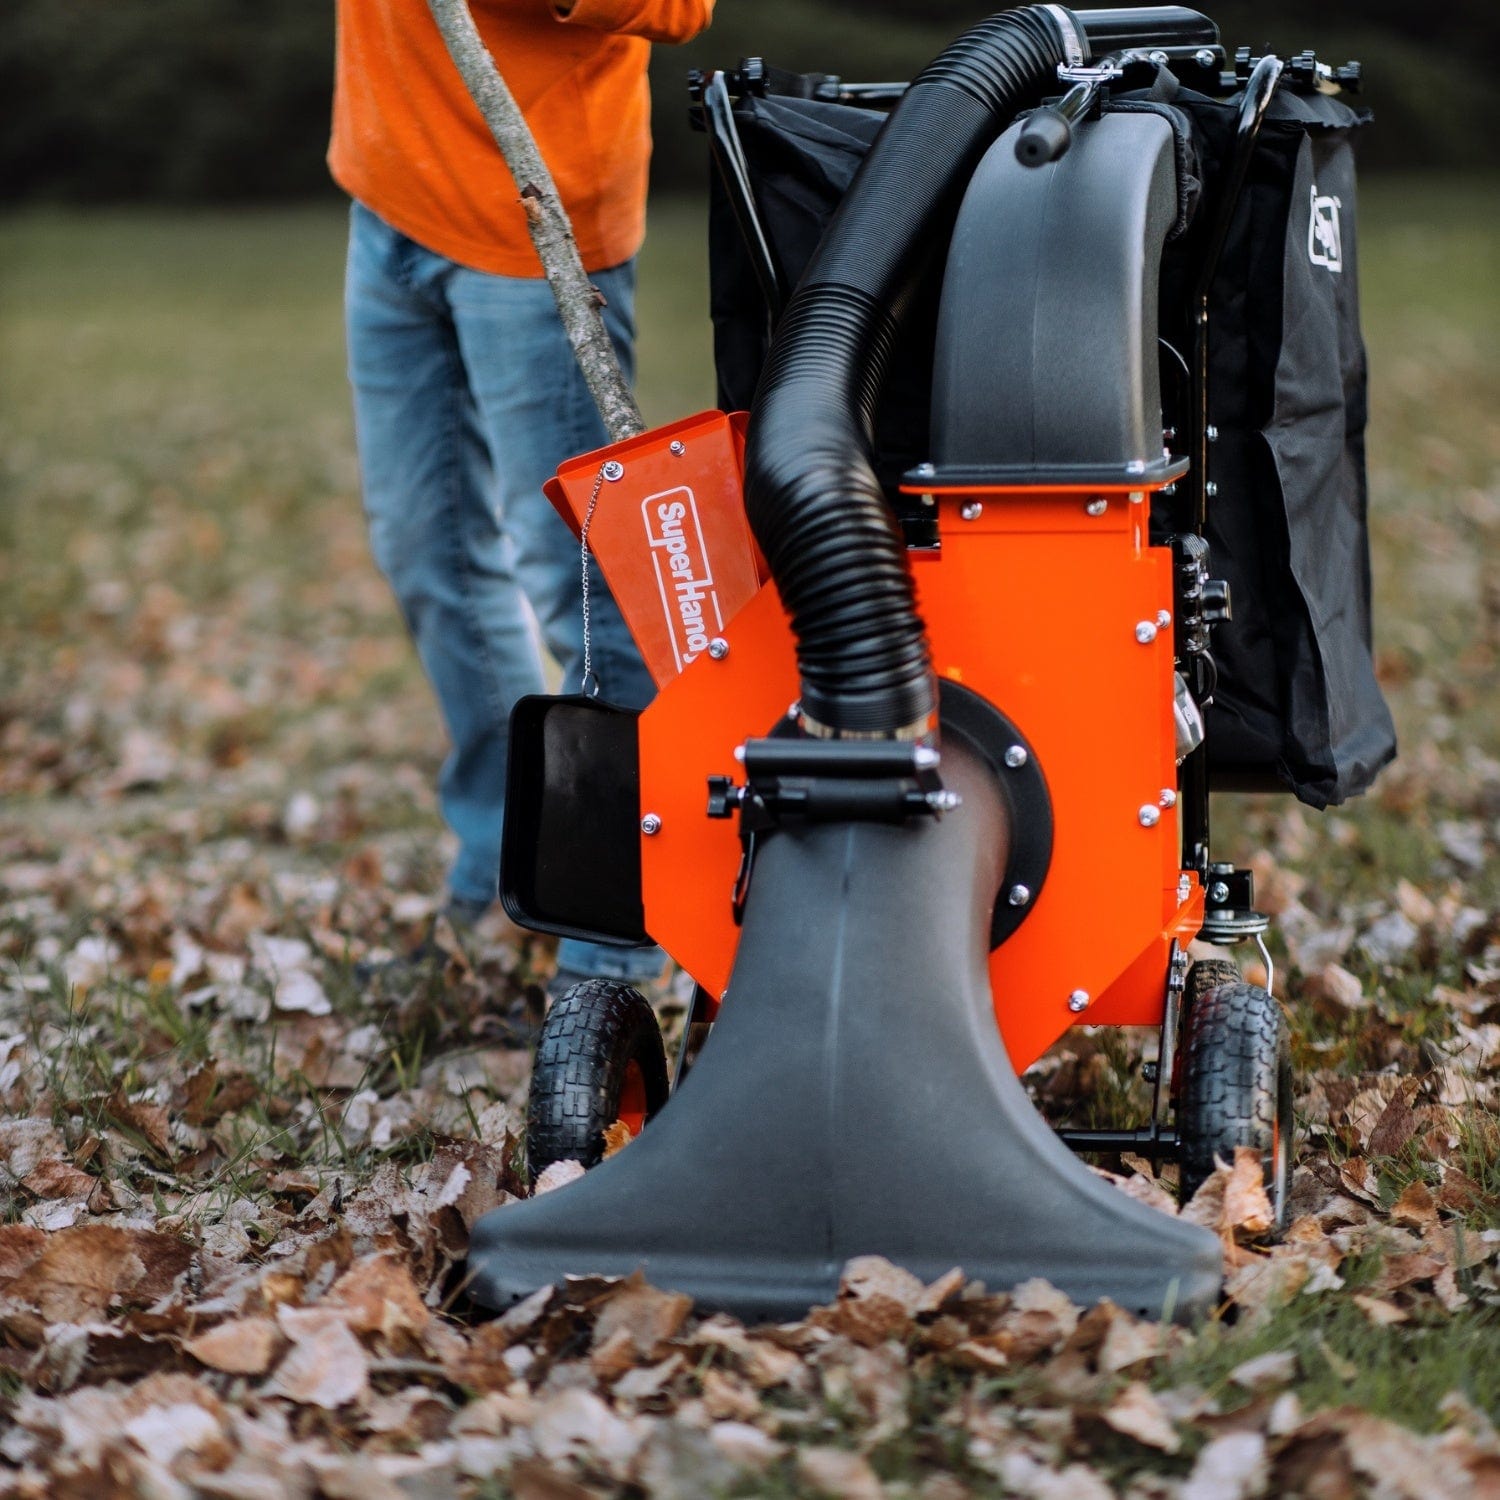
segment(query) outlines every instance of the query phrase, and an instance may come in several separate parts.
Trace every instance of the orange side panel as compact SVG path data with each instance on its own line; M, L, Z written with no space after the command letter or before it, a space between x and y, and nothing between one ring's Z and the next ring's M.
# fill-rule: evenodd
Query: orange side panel
M913 572L939 675L971 688L1000 707L1031 741L1050 789L1055 820L1053 866L1026 922L991 958L997 1018L1014 1065L1023 1069L1075 1023L1150 1024L1160 1020L1170 939L1195 932L1203 898L1194 881L1182 889L1172 713L1173 653L1171 623L1157 623L1172 601L1170 552L1147 545L1145 494L1110 493L1102 514L1090 514L1087 499L1064 491L989 496L963 521L964 497L938 497L942 549ZM773 587L766 586L724 630L730 653L719 661L700 655L642 717L642 811L659 814L661 833L642 841L646 922L654 937L705 987L719 995L727 982L738 937L730 911L730 893L740 854L735 824L705 817L707 776L737 773L734 747L769 730L798 692L792 639ZM1090 1006L1080 1017L1067 1004L1076 990L1090 995Z
M744 514L740 478L743 462L743 418L714 411L694 416L568 461L545 490L577 536L598 484L598 497L589 526L589 543L657 685L667 682L706 651L709 642L756 592L765 575ZM619 477L600 480L601 465L616 464Z

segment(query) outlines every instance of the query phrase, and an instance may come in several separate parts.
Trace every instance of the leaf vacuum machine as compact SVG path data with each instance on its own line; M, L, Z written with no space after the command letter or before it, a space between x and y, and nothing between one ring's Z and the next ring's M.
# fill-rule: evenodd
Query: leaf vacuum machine
M709 266L720 407L566 463L548 493L605 574L660 688L641 714L586 695L523 700L514 719L501 891L511 916L540 931L662 947L697 984L673 1079L650 1005L628 985L590 980L552 1006L537 1051L527 1126L532 1169L574 1157L592 1169L563 1188L495 1210L475 1227L471 1294L496 1309L572 1274L632 1273L750 1319L785 1318L832 1297L850 1257L878 1253L930 1281L955 1266L997 1290L1040 1274L1076 1299L1189 1318L1216 1302L1223 1268L1215 1235L1134 1200L1086 1166L1077 1153L1128 1152L1177 1165L1185 1194L1243 1146L1259 1152L1276 1215L1285 1219L1293 1129L1289 1043L1250 877L1210 845L1211 792L1280 789L1320 808L1365 790L1396 748L1372 664L1353 150L1359 66L1226 49L1212 20L1179 6L1077 11L1039 4L992 15L959 38L909 84L858 84L746 62L691 81L713 162ZM1017 1077L1074 1026L1158 1028L1151 1117L1132 1129L1053 1131ZM1194 941L1261 946L1267 986L1248 984L1223 956L1193 961ZM620 1121L636 1138L601 1162Z

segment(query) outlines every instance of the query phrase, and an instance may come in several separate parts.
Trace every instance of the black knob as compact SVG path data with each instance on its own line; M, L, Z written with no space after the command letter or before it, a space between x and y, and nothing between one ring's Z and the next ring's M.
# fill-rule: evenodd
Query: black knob
M1226 579L1207 579L1202 585L1200 604L1202 617L1208 624L1218 624L1232 619L1232 603L1230 585Z
M1027 167L1039 167L1059 159L1067 150L1071 142L1072 129L1068 120L1055 109L1042 108L1035 111L1026 122L1017 138L1015 149L1017 160Z

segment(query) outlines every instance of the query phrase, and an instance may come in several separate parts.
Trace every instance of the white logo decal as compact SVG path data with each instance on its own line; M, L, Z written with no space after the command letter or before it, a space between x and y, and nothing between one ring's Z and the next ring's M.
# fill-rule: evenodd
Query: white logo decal
M710 633L722 629L723 621L693 493L685 486L648 497L641 507L660 596L679 672L708 646Z
M1341 273L1343 264L1340 209L1342 200L1335 196L1319 196L1315 183L1311 189L1311 214L1309 228L1308 250L1311 263L1326 267L1330 272Z

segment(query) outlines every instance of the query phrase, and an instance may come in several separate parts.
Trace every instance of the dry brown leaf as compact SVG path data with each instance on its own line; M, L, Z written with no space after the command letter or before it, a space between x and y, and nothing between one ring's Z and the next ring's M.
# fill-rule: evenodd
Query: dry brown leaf
M585 1170L581 1163L575 1160L566 1160L550 1163L538 1176L533 1187L533 1196L538 1196L561 1187L584 1176Z
M1243 1362L1229 1372L1229 1380L1247 1390L1257 1393L1290 1383L1297 1376L1298 1362L1296 1354L1291 1350L1272 1351Z
M39 1162L22 1180L21 1186L40 1199L77 1199L87 1201L98 1187L102 1186L100 1180L58 1159L50 1158Z
M1102 1414L1103 1419L1112 1429L1144 1445L1172 1455L1180 1450L1181 1439L1161 1404L1144 1383L1137 1381L1129 1384Z
M640 1358L655 1358L659 1346L675 1336L692 1310L692 1299L685 1294L662 1292L646 1284L639 1271L618 1286L600 1308L593 1331L593 1348L598 1349L620 1331L628 1333Z
M1067 1296L1039 1276L1019 1284L1011 1294L1008 1305L1000 1315L988 1340L1014 1363L1028 1363L1061 1348L1078 1326L1080 1311Z
M865 1256L850 1260L843 1269L835 1303L814 1313L813 1322L849 1337L860 1345L871 1346L905 1332L917 1308L922 1306L927 1291L921 1280L908 1271L879 1256Z
M141 1138L153 1150L165 1158L171 1155L170 1123L166 1109L150 1102L129 1100L122 1092L116 1092L109 1100L106 1107L110 1116L124 1129Z
M1438 1222L1437 1206L1431 1191L1421 1180L1414 1180L1403 1190L1391 1208L1391 1222L1398 1226L1419 1229L1430 1227Z
M1259 1152L1249 1147L1236 1147L1232 1166L1224 1186L1224 1197L1219 1227L1221 1234L1231 1235L1240 1234L1257 1237L1269 1231L1275 1220L1274 1210L1265 1189L1264 1170Z
M134 1301L150 1304L167 1294L175 1280L196 1260L193 1247L174 1237L149 1231L91 1224L65 1229L43 1238L39 1255L0 1290L11 1303L33 1308L46 1322L77 1323L100 1317L115 1298L128 1293Z
M814 1447L799 1450L796 1457L798 1475L814 1492L840 1500L883 1500L884 1490L873 1469L862 1455L834 1448Z
M1120 1309L1111 1306L1108 1327L1097 1355L1098 1368L1104 1373L1113 1374L1159 1357L1165 1349L1162 1326L1137 1319Z
M202 1364L225 1373L253 1376L263 1375L269 1368L284 1338L275 1323L263 1316L229 1320L185 1342L183 1349Z
M1378 1326L1387 1326L1409 1320L1410 1314L1392 1303L1366 1294L1355 1293L1352 1298L1353 1303L1362 1310L1370 1322Z
M1264 1437L1256 1432L1234 1432L1213 1438L1200 1452L1179 1494L1179 1500L1248 1500L1266 1493L1266 1445Z
M631 1142L633 1136L629 1126L621 1120L617 1120L606 1127L603 1137L603 1158L607 1159L616 1154Z
M379 1334L389 1341L405 1334L420 1338L432 1319L408 1268L390 1254L379 1254L356 1261L334 1284L325 1298L325 1304L340 1308L351 1330L360 1334Z
M1419 1079L1404 1078L1385 1107L1370 1134L1368 1144L1369 1153L1378 1156L1398 1155L1417 1132L1420 1122L1411 1104L1420 1087Z
M294 1343L266 1388L267 1394L281 1396L298 1403L333 1410L362 1397L368 1388L368 1363L363 1349L346 1324L336 1316L312 1330L287 1316L289 1309L281 1309L277 1320Z

